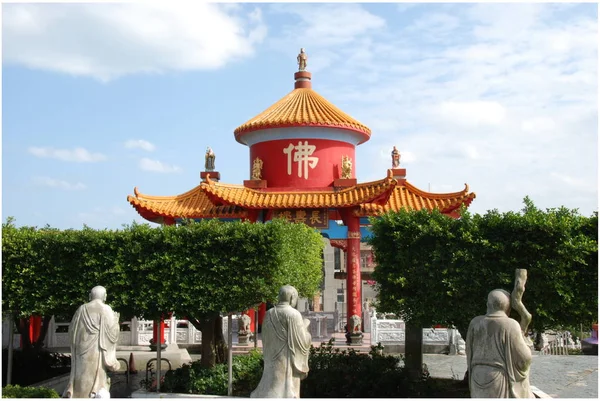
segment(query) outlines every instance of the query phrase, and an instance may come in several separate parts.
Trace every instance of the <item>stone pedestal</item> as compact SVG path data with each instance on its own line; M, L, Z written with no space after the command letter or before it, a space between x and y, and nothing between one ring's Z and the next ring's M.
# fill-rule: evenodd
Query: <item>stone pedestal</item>
M347 178L349 179L341 178L339 179L335 179L333 185L335 188L339 188L352 187L356 185L357 185L357 179L353 178Z
M248 333L242 334L238 333L238 345L249 345L249 337L250 337Z
M204 171L200 173L200 178L201 176L202 181L206 181L207 176L210 176L210 179L213 181L219 181L220 179L220 173L216 171Z
M243 183L244 187L255 189L262 189L267 188L267 181L265 180L244 180ZM212 175L211 178L212 180Z
M363 334L360 332L358 333L352 333L350 336L350 345L362 345Z

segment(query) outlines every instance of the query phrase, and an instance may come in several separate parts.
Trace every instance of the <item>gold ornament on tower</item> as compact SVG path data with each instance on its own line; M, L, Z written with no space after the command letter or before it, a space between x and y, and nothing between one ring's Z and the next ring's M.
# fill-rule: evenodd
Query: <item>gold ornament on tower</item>
M304 50L304 48L302 48L301 47L300 52L297 57L298 67L299 65L299 71L305 71L307 66L307 55Z
M342 156L342 165L341 178L344 179L350 179L352 175L352 160L348 157L350 156L344 155L346 156Z
M252 174L251 179L254 180L261 180L261 173L263 165L263 161L259 158L258 157L253 161Z

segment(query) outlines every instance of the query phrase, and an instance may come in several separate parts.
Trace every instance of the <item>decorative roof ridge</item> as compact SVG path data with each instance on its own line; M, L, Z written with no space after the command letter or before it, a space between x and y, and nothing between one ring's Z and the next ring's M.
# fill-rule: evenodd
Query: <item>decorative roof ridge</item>
M201 189L201 185L198 185L190 190L178 195L164 196L149 195L140 193L137 186L134 189L135 198L139 199L150 200L168 200L181 199L195 194ZM127 198L129 202L129 197L134 198L129 194Z
M267 191L260 189L249 188L242 185L232 184L225 184L210 180L207 176L207 182L200 183L200 187L205 188L241 189L243 189L247 192L257 194L268 194L273 195L294 193L317 194L342 194L367 187L379 185L393 186L397 185L398 181L389 175L386 178L379 180L369 182L359 183L354 186L348 187L338 190L336 190L332 187L327 187L330 189L324 190L308 190L296 189L273 191Z
M475 197L477 195L474 193L469 193L469 187L467 183L464 184L465 188L461 191L449 193L434 193L425 191L420 189L409 182L405 181L403 185L410 191L416 194L427 198L434 199L444 199L452 197L456 197L463 196L467 195Z

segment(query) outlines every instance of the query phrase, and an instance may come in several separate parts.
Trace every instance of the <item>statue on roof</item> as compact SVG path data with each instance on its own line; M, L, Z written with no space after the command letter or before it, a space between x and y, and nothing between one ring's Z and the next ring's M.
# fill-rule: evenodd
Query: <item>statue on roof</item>
M341 177L343 179L350 179L352 175L352 160L348 157L350 156L344 155L346 156L342 156L342 160Z
M253 162L251 179L254 180L261 180L263 161L259 158L257 156Z
M395 145L391 153L392 161L392 168L398 168L400 164L400 153L397 149Z
M307 66L307 55L304 50L304 48L302 48L301 47L300 52L297 57L298 67L299 65L299 71L305 71Z
M205 156L205 171L214 171L215 169L215 155L213 151L210 147L207 147L206 153Z

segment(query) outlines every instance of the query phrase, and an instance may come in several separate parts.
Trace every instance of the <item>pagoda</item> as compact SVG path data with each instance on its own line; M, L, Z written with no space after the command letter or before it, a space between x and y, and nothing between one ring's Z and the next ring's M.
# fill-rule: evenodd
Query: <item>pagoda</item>
M137 189L126 198L142 217L152 222L163 224L174 224L184 219L204 219L241 220L255 222L265 222L275 218L282 218L314 227L330 238L332 246L342 248L346 253L347 321L359 322L362 315L361 286L360 244L370 217L403 208L435 210L456 218L462 205L469 206L475 197L466 184L462 191L442 194L425 192L410 184L406 179L406 169L399 167L400 154L395 148L392 152L392 168L378 181L358 183L354 163L356 146L370 140L371 129L342 111L312 89L311 73L306 70L307 55L302 48L298 58L299 69L294 75L294 89L267 109L234 130L235 141L249 147L249 179L238 185L220 183L220 173L214 169L214 155L211 149L207 150L205 168L201 173L201 183L185 193L173 196L153 196L140 193ZM351 328L355 338L361 338L360 326ZM337 230L339 221L343 222L343 231ZM340 238L339 232L343 232L346 238Z

